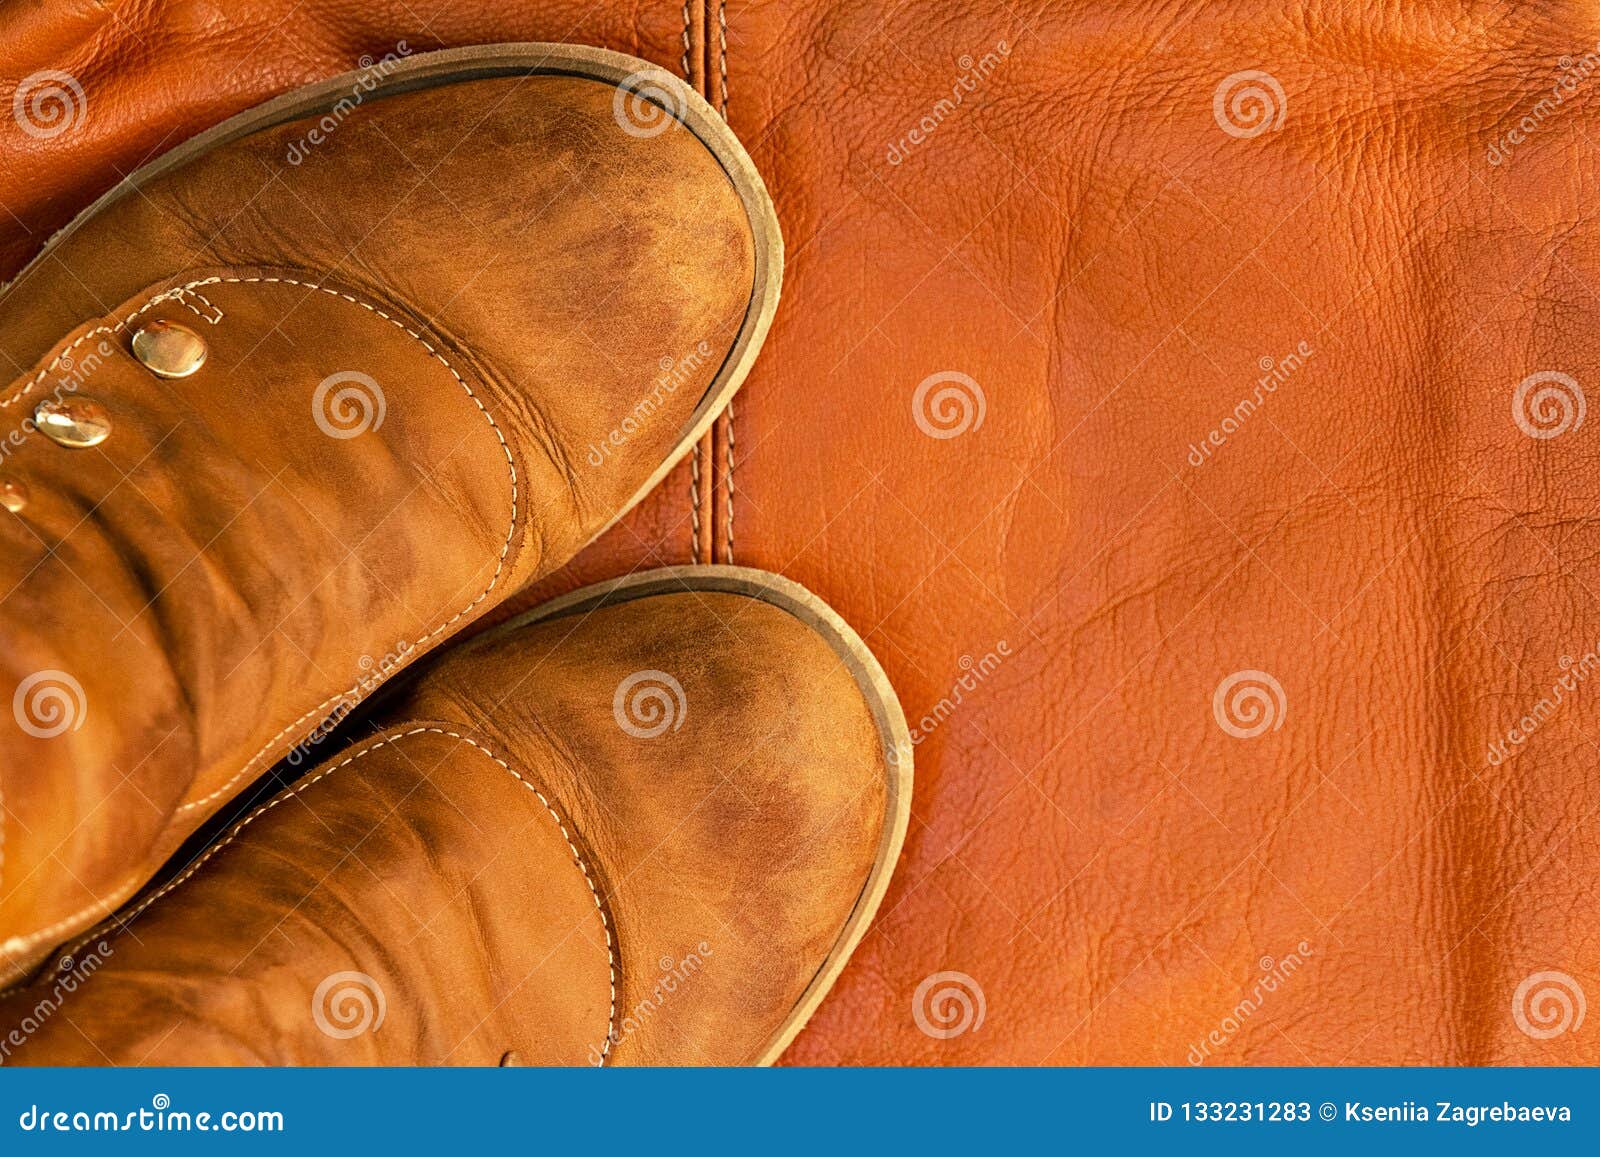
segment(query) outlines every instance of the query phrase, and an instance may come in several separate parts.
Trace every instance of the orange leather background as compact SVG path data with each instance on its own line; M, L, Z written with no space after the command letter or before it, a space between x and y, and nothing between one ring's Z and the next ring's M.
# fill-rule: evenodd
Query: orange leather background
M734 414L664 488L545 590L698 555L780 570L826 597L873 645L924 738L906 855L874 931L787 1060L800 1063L1596 1063L1600 1044L1550 1000L1600 992L1596 896L1600 686L1576 679L1553 711L1529 714L1600 647L1595 423L1532 439L1512 416L1517 384L1544 370L1586 382L1599 354L1596 88L1582 62L1600 39L1600 16L1584 5L1151 4L908 4L807 0L600 5L287 0L32 4L0 3L0 112L23 76L54 67L80 80L87 105L70 131L39 141L0 118L0 263L7 274L117 175L237 109L389 51L516 39L576 40L634 53L691 76L725 111L768 179L789 244L784 304ZM1282 90L1277 126L1229 133L1214 102L1227 77L1264 70ZM984 414L955 437L915 397L929 375L947 373ZM1582 80L1496 163L1488 151L1566 77ZM1213 707L1229 677L1250 672L1269 722ZM1499 761L1486 754L1525 715L1537 725Z

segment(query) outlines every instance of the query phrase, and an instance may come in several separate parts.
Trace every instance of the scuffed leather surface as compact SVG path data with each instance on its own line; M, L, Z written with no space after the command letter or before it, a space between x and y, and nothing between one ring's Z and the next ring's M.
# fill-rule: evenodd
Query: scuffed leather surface
M383 712L383 730L324 764L233 832L180 879L65 950L70 962L0 1001L0 1050L14 1029L26 1039L0 1056L16 1064L116 1063L495 1064L509 1051L523 1064L750 1064L786 1022L841 935L877 855L885 816L884 741L847 665L817 633L787 612L738 594L687 591L572 614L455 649ZM629 695L617 689L639 671L648 677Z
M130 896L192 832L322 724L594 539L679 447L751 304L754 253L746 207L716 157L685 127L629 134L614 113L615 86L580 76L544 75L464 81L364 100L304 150L316 117L291 120L216 146L98 209L13 282L0 301L0 349L18 370L1 396L6 476L37 494L27 510L5 517L0 682L18 697L0 742L6 825L0 832L0 970L5 980ZM153 318L197 326L213 351L194 376L164 384L128 353L133 332ZM70 452L28 431L35 402L55 394L97 398L115 425L104 446ZM70 732L40 739L23 727L29 682L44 672L47 685L72 681ZM414 171L395 180L395 138L406 140Z
M620 966L618 1037L612 1060L619 1064L750 1064L783 1026L841 935L878 853L887 804L883 741L846 663L815 631L784 610L742 595L689 590L583 611L455 648L392 708L395 717L452 720L534 766L594 849L603 891L616 925Z
M739 405L735 492L738 562L784 570L831 601L879 653L912 718L943 717L917 749L919 783L905 857L875 930L788 1059L802 1063L1182 1063L1217 1031L1208 1061L1227 1063L1595 1063L1594 1033L1529 1036L1512 1010L1524 980L1559 970L1596 995L1595 683L1586 684L1501 767L1485 755L1600 638L1593 589L1593 424L1544 441L1525 437L1512 418L1513 391L1532 372L1593 373L1595 79L1495 166L1487 153L1600 39L1600 21L1586 5L1060 4L884 7L831 0L752 0L728 8L728 113L773 189L789 246L784 308ZM154 4L29 18L4 49L7 76L48 65L80 69L108 112L83 133L26 149L0 195L14 258L112 174L172 134L392 44L540 37L591 41L678 66L684 24L676 3L589 7L544 1L503 11L325 3L238 5L227 28L190 6ZM686 556L689 481L685 473L576 568L585 577ZM944 441L923 435L911 410L918 383L941 370L970 374L986 397L984 424ZM1212 100L1224 78L1250 68L1272 73L1287 98L1281 129L1242 139L1219 129ZM1211 699L1225 678L1245 669L1270 672L1284 690L1281 728L1240 740L1217 726ZM913 1006L925 977L961 971L982 991L983 1025L944 1039L919 1030ZM1302 341L1314 353L1202 467L1187 463L1197 445ZM952 113L934 113L953 85L1002 40L1011 52ZM171 47L171 71L131 47L116 18ZM1293 953L1304 964L1241 1018L1241 1003ZM927 116L935 128L896 165L888 152Z
M321 768L256 813L165 891L143 901L135 923L106 926L67 946L66 961L0 1001L0 1024L26 1038L4 1054L9 1064L226 1065L496 1065L510 1051L533 1063L581 1065L603 1048L613 1014L613 945L586 873L588 854L534 788L495 754L437 726L413 725L375 735Z

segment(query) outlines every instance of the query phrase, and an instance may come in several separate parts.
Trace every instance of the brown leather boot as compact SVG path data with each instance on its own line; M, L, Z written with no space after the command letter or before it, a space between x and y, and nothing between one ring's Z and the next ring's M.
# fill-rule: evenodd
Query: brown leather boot
M0 405L0 694L13 708L0 731L0 978L17 974L126 899L215 810L286 755L297 756L376 686L590 542L667 472L728 402L761 342L776 304L782 253L773 209L748 158L721 120L683 84L638 60L598 50L546 45L503 45L385 60L241 115L132 174L62 232L0 299L0 346L17 372Z
M59 967L0 1002L0 1055L17 1064L735 1064L771 1062L795 1035L836 978L883 896L908 820L912 751L903 716L880 668L858 636L812 594L777 576L735 567L683 567L644 573L575 593L452 651L381 714L380 729L251 815L171 883L64 951Z

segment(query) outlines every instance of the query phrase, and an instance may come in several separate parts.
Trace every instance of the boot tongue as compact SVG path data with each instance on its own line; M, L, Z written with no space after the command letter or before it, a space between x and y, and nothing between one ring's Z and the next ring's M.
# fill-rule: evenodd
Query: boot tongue
M210 1063L446 1065L594 1065L607 1058L614 1011L615 946L586 851L556 802L474 737L442 727L417 725L388 733L333 760L236 829L189 874L134 914L126 931L99 935L73 953L73 969L95 962L71 995L71 1018L47 1018L10 1060L19 1063ZM36 994L27 988L0 1002L0 1036L36 1007ZM60 977L50 972L39 983L47 988Z

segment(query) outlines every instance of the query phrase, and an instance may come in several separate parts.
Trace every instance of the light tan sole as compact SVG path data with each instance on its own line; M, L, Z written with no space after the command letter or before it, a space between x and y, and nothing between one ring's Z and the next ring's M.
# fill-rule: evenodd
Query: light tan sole
M129 174L49 239L38 255L8 284L0 287L0 299L16 287L83 223L123 197L206 152L263 129L328 110L360 86L362 104L418 89L493 77L553 75L580 77L613 87L646 73L649 87L635 90L687 127L717 160L743 202L754 240L754 273L750 300L741 329L670 455L594 537L598 538L654 489L703 437L745 379L769 329L778 302L783 270L783 244L774 206L754 163L722 117L684 82L661 67L625 54L587 46L531 42L485 45L423 53L404 58L380 76L374 68L349 72L296 90L245 111L196 136Z
M874 863L839 936L789 1016L761 1048L754 1063L765 1067L777 1060L815 1012L864 935L885 894L907 832L913 779L913 748L903 711L883 669L860 636L823 600L799 584L775 574L751 568L721 565L689 565L643 571L586 587L557 598L492 629L478 638L489 638L562 617L587 614L603 606L667 594L701 592L738 594L776 606L803 622L827 642L856 681L877 725L887 767L885 821Z

